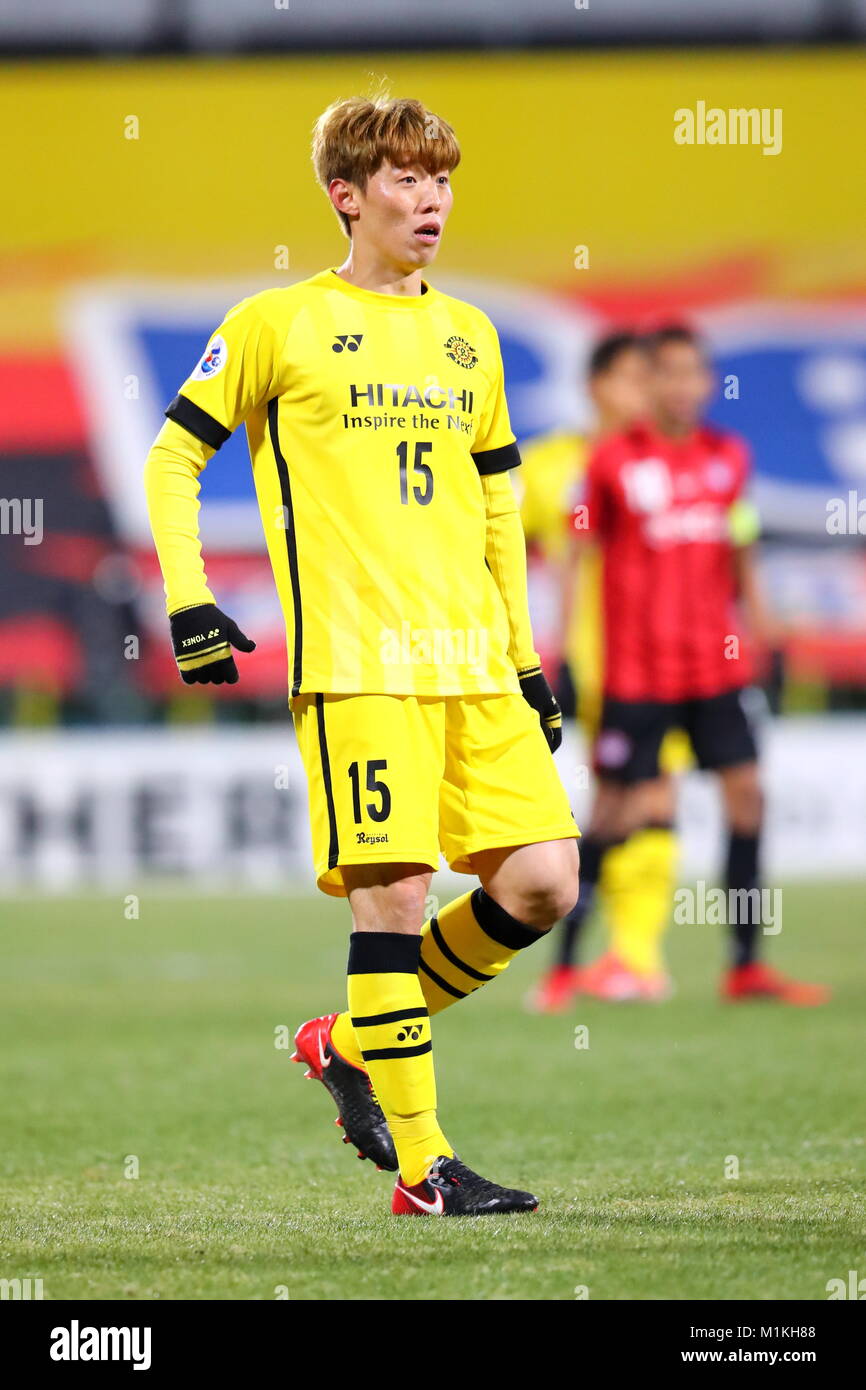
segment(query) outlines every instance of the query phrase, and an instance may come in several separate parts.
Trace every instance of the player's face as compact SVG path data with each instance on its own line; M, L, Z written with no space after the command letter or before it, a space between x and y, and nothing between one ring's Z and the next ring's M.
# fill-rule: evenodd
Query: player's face
M693 428L700 422L713 390L713 376L707 360L699 347L688 342L671 342L657 348L652 355L650 374L650 390L654 415L662 428L683 431Z
M356 191L360 216L353 228L353 237L360 235L368 245L375 246L381 256L407 272L426 267L435 257L453 201L449 172L443 171L432 174L418 165L401 168L386 162L369 179L364 192Z
M649 372L645 354L639 347L625 349L618 353L609 367L595 376L590 383L590 391L599 421L605 430L616 431L627 429L639 419L647 414L649 409Z

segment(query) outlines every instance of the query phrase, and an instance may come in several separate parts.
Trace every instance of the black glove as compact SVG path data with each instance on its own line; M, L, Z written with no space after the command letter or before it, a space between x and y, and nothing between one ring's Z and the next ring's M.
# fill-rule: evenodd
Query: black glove
M552 753L558 749L562 740L562 713L549 684L539 666L522 672L517 672L522 693L528 704L538 713L542 728Z
M235 622L212 604L201 604L178 610L169 617L175 657L182 679L187 684L199 683L207 684L238 683L238 671L231 650L232 646L243 652L253 652L256 644L242 633Z

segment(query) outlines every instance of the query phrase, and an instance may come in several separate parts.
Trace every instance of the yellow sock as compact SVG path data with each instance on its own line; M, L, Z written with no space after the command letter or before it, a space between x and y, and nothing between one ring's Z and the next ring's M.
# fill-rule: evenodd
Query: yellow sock
M676 849L676 836L670 828L650 827L637 832L625 843L609 850L603 859L600 890L607 920L612 950L628 968L646 976L664 970L661 941L669 921L674 888Z
M447 904L438 915L425 922L421 932L420 985L430 1015L441 1012L501 973L520 950L538 940L540 934L514 919L480 888ZM351 1064L364 1069L365 1061L348 1012L337 1016L330 1039L337 1051Z
M401 1176L409 1186L422 1181L436 1156L454 1154L438 1124L436 1113L436 1092L429 1015L418 978L420 943L419 937L387 932L356 932L351 934L348 970L348 999L350 1016L364 1066L368 1072L395 1143Z
M366 1070L359 1044L352 1025L350 1012L346 1011L338 1015L333 1026L331 1034L331 1043L344 1059L356 1067Z
M480 887L448 904L422 927L420 970L421 987L431 1015L441 1012L500 974L520 950L537 941L542 934L518 921L504 910Z

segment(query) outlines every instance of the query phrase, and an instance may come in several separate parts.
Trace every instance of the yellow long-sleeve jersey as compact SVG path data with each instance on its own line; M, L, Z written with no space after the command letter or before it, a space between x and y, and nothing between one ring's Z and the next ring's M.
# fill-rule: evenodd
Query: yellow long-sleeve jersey
M265 536L286 623L291 696L306 692L442 695L518 692L517 671L537 665L527 611L523 537L507 471L520 461L508 415L499 342L493 325L479 309L425 286L419 296L383 295L354 286L329 269L299 284L254 295L231 311L209 342L205 354L166 412L170 419L147 459L146 482L151 522L165 579L168 612L214 599L207 585L197 532L199 474L212 454L241 422L245 423Z

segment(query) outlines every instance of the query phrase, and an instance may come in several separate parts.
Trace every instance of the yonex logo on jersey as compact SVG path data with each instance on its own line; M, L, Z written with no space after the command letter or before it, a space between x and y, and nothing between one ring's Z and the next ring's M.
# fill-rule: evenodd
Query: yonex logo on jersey
M341 353L345 349L351 352L357 352L362 341L363 334L352 334L350 335L337 335L335 341L332 345L332 350L336 353Z
M227 346L222 336L216 336L210 343L204 355L193 373L193 380L203 380L214 376L222 370L227 360Z
M473 368L478 363L478 357L475 349L463 338L457 335L453 335L445 342L446 355L457 364L467 369Z

